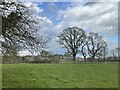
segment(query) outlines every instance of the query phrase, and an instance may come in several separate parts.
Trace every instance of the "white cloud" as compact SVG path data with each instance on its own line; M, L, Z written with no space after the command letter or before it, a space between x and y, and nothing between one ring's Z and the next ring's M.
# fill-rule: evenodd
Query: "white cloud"
M18 55L23 56L30 55L31 53L27 50L22 50L24 51L19 51Z
M23 56L32 55L39 55L37 53L33 52L32 53L27 50L21 50L23 51L19 51L18 54L19 56Z
M27 7L28 7L32 14L38 14L44 11L42 10L44 9L42 9L38 7L38 3L33 3L29 2L28 4L28 2L23 4Z
M69 8L64 11L61 11L61 9L58 13L58 16L62 18L62 23L60 22L59 24L70 26L75 26L83 28L91 28L96 32L105 32L109 34L116 34L117 30L118 30L117 28L118 20L117 22L118 16L118 10L117 3L96 3L96 4L84 6L79 5L72 7Z

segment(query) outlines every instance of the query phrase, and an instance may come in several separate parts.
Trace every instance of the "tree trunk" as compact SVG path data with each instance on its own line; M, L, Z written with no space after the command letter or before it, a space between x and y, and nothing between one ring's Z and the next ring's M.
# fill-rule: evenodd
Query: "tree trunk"
M73 62L75 65L76 61L76 55L73 55Z
M85 64L87 61L86 57L85 56L84 58Z
M92 56L92 61L91 61L93 64L95 56Z

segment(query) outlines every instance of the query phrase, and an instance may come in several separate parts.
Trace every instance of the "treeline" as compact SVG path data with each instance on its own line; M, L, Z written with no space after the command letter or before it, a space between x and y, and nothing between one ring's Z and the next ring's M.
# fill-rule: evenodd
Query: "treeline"
M49 52L45 51L43 51L45 52L40 55L34 56L3 56L2 58L2 62L3 64L7 64L22 63L34 63L32 64L37 63L65 63L67 62L72 63L72 55L68 53L62 54L53 54ZM95 57L94 62L118 62L120 61L118 56L114 56L111 54L111 56L106 56L105 60L104 58L96 58ZM89 57L86 58L86 62L81 56L77 57L76 58L76 63L85 62L89 63L91 62L91 58ZM115 54L117 55L117 53Z
M3 56L2 59L2 63L6 64L10 64L9 63L11 64L18 63L58 63L69 62L71 60L71 56L70 55L66 55L65 53L65 55L59 54L51 54L50 52L44 51L45 52L40 55L34 56L27 55L29 56Z

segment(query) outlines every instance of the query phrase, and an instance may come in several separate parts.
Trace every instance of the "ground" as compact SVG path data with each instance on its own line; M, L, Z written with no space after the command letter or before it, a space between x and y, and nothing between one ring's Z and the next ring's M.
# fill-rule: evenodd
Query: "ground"
M95 64L87 63L86 64L84 63L75 64L69 63L65 63L61 64L3 64L3 69L2 67L3 73L3 88L42 88L117 88L118 86L118 64L112 63L93 63Z

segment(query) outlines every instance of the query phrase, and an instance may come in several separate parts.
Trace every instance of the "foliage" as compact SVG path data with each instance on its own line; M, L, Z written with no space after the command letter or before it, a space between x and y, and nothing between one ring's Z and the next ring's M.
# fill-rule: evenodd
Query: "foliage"
M2 18L2 25L0 27L2 30L2 31L1 35L0 35L3 40L0 40L1 45L2 43L2 47L1 51L6 54L12 54L16 55L18 51L25 49L29 50L31 52L35 52L39 51L46 46L46 41L43 40L43 36L39 36L37 35L38 27L37 29L38 22L35 20L37 20L35 16L33 17L34 16L30 13L29 8L25 7L25 5L23 3L19 2L11 2L7 3L3 2L4 3L1 3L0 7L1 15L0 15Z

